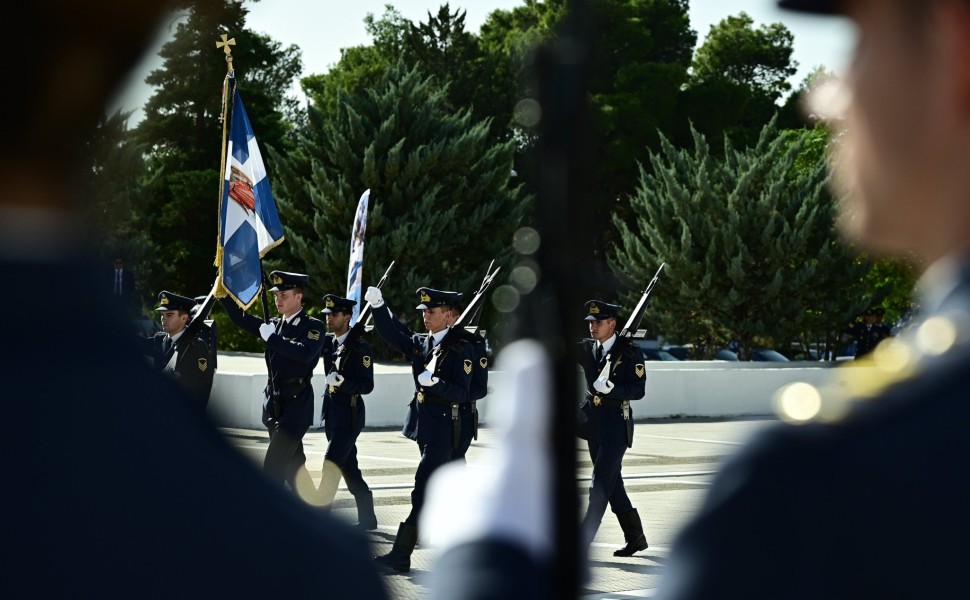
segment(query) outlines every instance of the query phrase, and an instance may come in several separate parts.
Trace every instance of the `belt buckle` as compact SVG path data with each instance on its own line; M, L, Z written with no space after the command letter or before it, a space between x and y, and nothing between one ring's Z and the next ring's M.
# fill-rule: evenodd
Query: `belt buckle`
M594 395L593 400L593 404L598 407L602 404L602 400L600 396L598 395Z
M336 389L338 389L334 386L332 385L330 386L329 387L329 392L332 396L333 395L336 393Z
M425 396L423 392L419 391L416 396L419 403L424 403L425 401Z

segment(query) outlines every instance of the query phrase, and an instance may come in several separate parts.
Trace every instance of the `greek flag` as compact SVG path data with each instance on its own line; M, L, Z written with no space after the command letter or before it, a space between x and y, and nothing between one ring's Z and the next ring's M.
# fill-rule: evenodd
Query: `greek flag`
M224 173L224 186L220 212L220 228L216 263L219 275L218 285L242 307L247 309L254 302L261 287L261 258L271 249L283 241L283 232L256 138L239 94L235 92Z
M350 325L356 323L361 308L362 290L362 271L364 244L369 197L369 188L362 195L359 200L353 224L351 239L346 298L356 301L351 318Z

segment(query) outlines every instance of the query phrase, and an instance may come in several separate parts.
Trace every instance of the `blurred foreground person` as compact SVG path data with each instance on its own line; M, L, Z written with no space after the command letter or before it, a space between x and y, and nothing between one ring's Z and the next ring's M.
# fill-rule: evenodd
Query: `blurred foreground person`
M925 266L920 282L922 317L916 325L860 360L873 368L841 370L847 385L818 390L806 384L787 385L775 398L780 415L795 424L779 425L755 437L720 470L699 513L675 541L657 597L669 600L712 598L945 598L965 587L964 554L957 548L970 530L970 482L961 474L970 460L970 440L965 431L970 415L970 171L965 164L970 153L970 3L966 0L847 0L840 2L781 0L780 6L796 10L845 14L857 25L859 38L842 98L846 103L834 173L846 197L842 224L852 239L875 254L916 254Z
M65 2L41 0L22 6L2 40L5 55L13 57L4 76L10 91L5 108L0 169L5 189L0 202L0 278L30 287L32 318L10 319L4 329L17 348L5 353L0 370L9 397L25 418L5 439L2 469L8 479L2 528L7 551L0 582L0 596L11 598L270 598L285 590L296 597L320 597L320 580L328 582L328 598L386 598L362 536L347 525L321 514L274 486L193 407L177 383L145 362L129 320L103 308L112 304L110 291L101 285L103 265L87 252L78 211L84 205L73 175L86 164L80 157L106 102L155 37L157 27L171 20L170 3L110 0ZM98 315L97 326L84 336L82 357L61 357L55 347L66 336L62 320L46 315ZM4 294L0 304L8 315L24 310L20 294Z

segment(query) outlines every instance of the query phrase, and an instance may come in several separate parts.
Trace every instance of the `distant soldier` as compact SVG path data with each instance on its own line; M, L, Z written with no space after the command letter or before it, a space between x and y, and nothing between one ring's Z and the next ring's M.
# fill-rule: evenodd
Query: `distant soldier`
M268 375L262 419L268 430L270 438L263 465L264 473L279 484L287 483L306 500L316 492L305 468L305 457L302 440L313 419L314 396L311 381L314 369L319 361L325 330L324 323L308 315L303 308L303 291L308 275L274 270L269 276L277 310L281 316L272 318L267 322L245 312L230 298L222 298L222 304L231 320L248 332L264 339Z
M648 547L638 512L632 505L624 486L621 471L623 457L627 448L632 447L633 423L630 401L644 398L646 377L644 360L640 350L626 339L615 335L621 307L598 300L590 300L585 305L590 337L583 340L582 365L586 382L586 397L580 409L585 420L580 429L581 435L587 439L589 455L594 465L588 507L583 520L583 529L587 544L591 543L600 525L608 504L619 520L626 543L624 547L614 552L614 556L629 556ZM601 375L606 363L610 356L610 370L606 379Z
M324 312L329 333L325 337L321 354L327 375L327 385L323 398L323 411L324 429L329 443L325 455L319 492L319 502L328 508L332 503L342 474L348 489L355 499L358 513L357 529L374 530L378 525L373 502L373 495L363 477L358 464L356 442L365 424L365 407L362 396L373 392L374 384L372 352L368 343L358 335L350 335L350 320L357 301L330 294L324 296Z
M203 411L208 403L213 381L215 366L210 360L210 348L204 339L198 334L188 339L182 339L191 318L190 314L196 303L194 299L164 291L158 294L159 305L155 310L159 312L162 331L149 338L145 338L144 351L151 358L156 369L164 371L174 378L197 403Z
M417 542L417 520L423 506L428 479L435 470L451 460L460 443L461 411L470 411L469 390L473 368L473 362L468 344L455 336L445 340L449 333L448 320L461 300L460 293L422 287L417 290L419 304L415 307L422 312L427 334L419 334L401 326L385 305L380 288L371 286L366 290L365 299L372 305L375 325L381 337L405 355L411 363L415 386L403 432L408 437L416 441L421 453L411 497L411 511L399 527L392 550L387 554L375 558L381 565L403 573L410 570L410 557ZM435 348L446 342L432 371L428 367Z
M845 330L846 334L852 336L855 341L855 357L860 358L872 352L880 342L891 335L890 328L882 322L884 310L878 307L866 310L861 322L855 321Z

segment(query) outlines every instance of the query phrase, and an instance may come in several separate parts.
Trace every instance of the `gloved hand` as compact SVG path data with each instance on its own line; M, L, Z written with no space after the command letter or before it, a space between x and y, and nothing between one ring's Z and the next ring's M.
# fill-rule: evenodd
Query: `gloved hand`
M422 386L429 387L435 385L439 380L438 378L433 376L433 374L429 371L425 370L417 377L418 383Z
M375 308L381 307L384 303L383 297L380 288L369 286L363 298Z
M338 387L344 382L344 377L340 375L337 371L333 371L327 375L326 379L326 383L330 386L334 387Z
M593 386L596 391L605 394L609 394L614 388L614 384L610 380L606 379L598 379L593 382Z
M259 328L259 332L264 341L268 341L269 337L276 331L275 325L271 323L262 323Z

